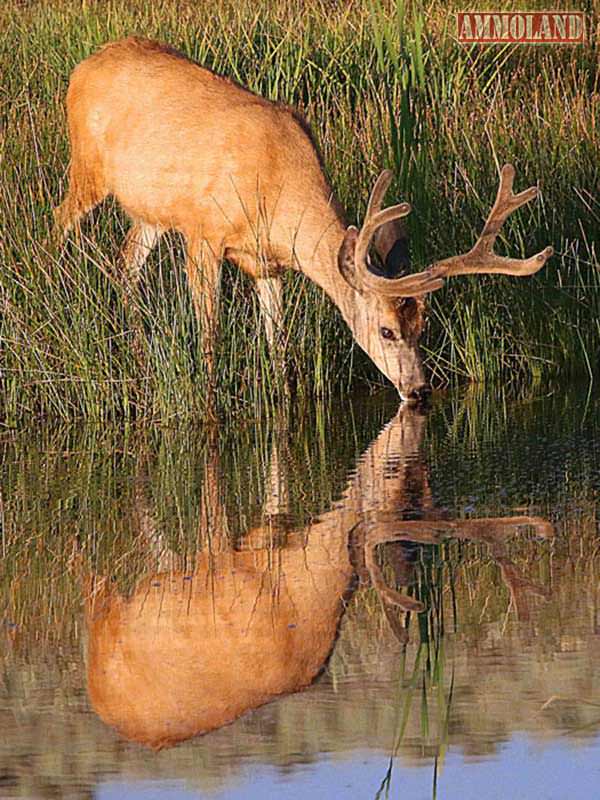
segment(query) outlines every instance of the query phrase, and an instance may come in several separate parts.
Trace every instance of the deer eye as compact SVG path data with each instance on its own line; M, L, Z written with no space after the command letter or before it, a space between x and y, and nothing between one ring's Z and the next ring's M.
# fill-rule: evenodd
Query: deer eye
M384 327L382 327L380 332L383 338L389 340L395 340L396 338L395 334L394 333L391 329Z

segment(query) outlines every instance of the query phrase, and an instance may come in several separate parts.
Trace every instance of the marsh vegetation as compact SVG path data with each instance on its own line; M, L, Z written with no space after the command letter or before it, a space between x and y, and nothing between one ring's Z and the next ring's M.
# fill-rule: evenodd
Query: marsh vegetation
M163 241L148 263L138 304L144 328L141 357L134 346L114 273L114 261L128 224L109 200L86 224L83 236L58 247L51 237L52 210L64 193L68 160L64 97L72 67L104 43L133 33L166 41L199 62L265 96L299 107L311 124L335 191L352 220L361 220L372 178L385 166L397 176L390 195L411 202L410 239L415 270L471 244L493 196L500 164L514 162L522 188L538 182L542 200L512 217L504 235L515 255L537 252L550 242L557 253L542 272L526 282L496 276L461 279L433 296L425 346L428 368L436 386L469 381L538 385L581 373L593 376L597 363L600 319L598 257L594 240L600 219L598 200L600 85L594 35L597 18L590 16L592 35L587 45L574 47L464 47L455 42L452 5L357 0L349 4L220 2L209 6L166 2L159 7L140 1L22 3L9 0L0 9L2 94L0 108L2 180L0 186L1 399L4 419L12 424L35 415L102 420L139 417L164 420L204 414L207 394L194 317L182 267L181 244L174 235ZM353 342L338 314L320 290L296 274L286 276L286 358L297 397L322 397L383 380ZM217 363L219 408L253 416L272 409L278 383L261 331L254 292L239 270L225 266Z

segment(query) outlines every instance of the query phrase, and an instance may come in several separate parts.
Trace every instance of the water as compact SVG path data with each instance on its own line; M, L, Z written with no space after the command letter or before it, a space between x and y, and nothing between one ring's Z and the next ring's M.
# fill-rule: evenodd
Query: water
M212 435L202 429L39 429L2 438L0 612L0 797L193 798L432 798L585 798L596 795L600 771L600 674L599 540L600 426L598 403L583 391L512 401L500 395L445 399L427 415L398 407L388 396L313 412L293 410L286 421L233 426Z

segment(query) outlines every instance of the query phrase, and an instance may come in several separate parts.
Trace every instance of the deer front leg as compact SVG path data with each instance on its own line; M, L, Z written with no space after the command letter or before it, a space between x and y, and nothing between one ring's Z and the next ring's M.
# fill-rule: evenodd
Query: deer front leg
M228 535L229 530L227 513L223 498L221 483L221 464L218 445L217 432L215 428L210 428L203 474L200 511L199 516L199 540L201 547L208 545L216 551L224 546L227 548L229 544Z
M275 419L274 424L269 462L265 466L265 487L263 509L264 530L268 537L269 546L276 542L281 534L286 532L290 525L289 517L290 505L289 480L288 420L282 413Z
M120 255L122 275L120 277L123 290L123 300L125 305L129 306L133 297L137 294L142 269L151 251L158 241L162 233L161 228L137 220L129 230L122 244Z
M133 349L138 365L143 365L142 322L137 297L142 269L151 251L163 232L158 227L139 221L135 221L126 236L122 245L119 258L120 264L120 272L118 279L121 285L123 303L128 321L133 333Z
M283 316L282 293L282 283L280 278L271 277L256 279L256 286L262 319L269 347L273 356L282 349Z
M285 345L283 323L283 291L282 282L279 277L265 277L256 279L256 286L262 321L265 331L272 362L275 366L276 376L284 395L288 395L288 389L284 349Z
M199 323L202 353L206 369L210 396L214 396L214 388L215 346L218 329L218 312L219 290L220 264L221 260L217 252L205 240L193 241L188 242L188 252L186 270L193 301L196 318Z

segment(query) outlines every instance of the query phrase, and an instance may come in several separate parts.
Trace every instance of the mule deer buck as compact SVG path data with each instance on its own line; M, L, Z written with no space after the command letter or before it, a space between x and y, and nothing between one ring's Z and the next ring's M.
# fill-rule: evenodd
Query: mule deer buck
M340 500L306 526L292 526L289 521L286 470L275 441L266 481L267 492L263 519L234 545L225 533L227 513L219 500L218 465L210 458L206 466L198 533L205 546L193 555L193 568L166 546L148 499L143 492L136 499L141 550L152 563L127 597L118 591L107 576L86 576L87 675L90 700L97 713L124 736L158 749L226 725L241 715L280 696L306 688L320 672L333 647L345 605L356 584L355 574L373 584L395 635L404 643L408 633L397 612L418 612L425 608L419 600L388 586L378 562L377 548L391 542L438 543L448 536L486 542L517 605L518 612L525 608L525 594L541 590L519 574L502 549L504 540L521 526L529 526L542 536L552 536L552 525L540 517L523 516L485 519L449 520L433 507L426 466L418 454L426 418L405 403L360 458Z
M491 251L506 217L538 194L535 186L515 195L512 191L514 168L508 164L502 169L498 196L479 238L468 253L447 258L419 273L390 278L377 273L369 253L371 245L386 263L387 274L397 274L406 263L406 239L401 220L411 211L408 202L382 209L383 201L393 173L384 170L375 183L361 230L349 225L332 193L306 121L294 110L266 100L200 66L168 46L134 37L109 44L77 66L71 77L67 98L71 159L68 192L55 217L65 234L109 194L115 197L133 221L122 249L125 298L135 291L145 259L164 231L177 230L187 241L187 275L201 331L208 372L212 377L220 263L227 258L255 279L267 336L276 357L281 348L282 296L280 275L285 268L300 271L328 294L353 333L355 340L407 401L420 401L428 392L418 343L423 327L424 297L451 276L491 272L525 277L538 271L553 252L550 247L527 259L500 258Z

